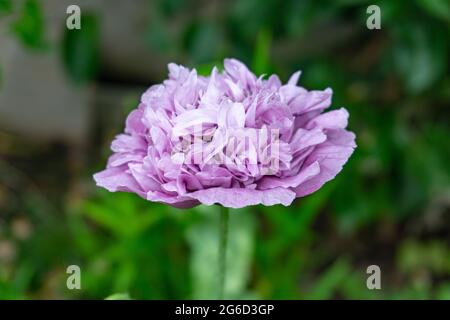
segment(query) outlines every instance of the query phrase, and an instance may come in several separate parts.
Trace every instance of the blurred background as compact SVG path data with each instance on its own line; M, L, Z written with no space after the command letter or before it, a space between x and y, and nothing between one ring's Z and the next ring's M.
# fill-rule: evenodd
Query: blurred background
M386 1L344 0L264 1L114 0L0 0L0 299L103 299L109 296L138 299L216 298L218 209L204 206L187 211L145 201L132 193L108 193L95 187L92 174L104 168L112 138L122 131L127 113L136 106L144 89L165 79L167 62L181 63L207 73L225 57L242 59L257 74L277 73L284 82L296 70L303 70L300 84L309 89L334 88L333 107L346 107L350 113L349 129L356 133L358 148L337 178L309 197L299 199L290 207L250 207L231 214L227 294L228 298L285 299L450 299L450 104L449 45L450 1L444 0ZM66 30L67 7L72 3L80 6L82 15L81 30ZM366 8L373 3L381 7L381 30L368 30ZM382 290L368 290L366 268L373 264L380 266ZM68 265L81 267L81 290L69 290L66 286Z

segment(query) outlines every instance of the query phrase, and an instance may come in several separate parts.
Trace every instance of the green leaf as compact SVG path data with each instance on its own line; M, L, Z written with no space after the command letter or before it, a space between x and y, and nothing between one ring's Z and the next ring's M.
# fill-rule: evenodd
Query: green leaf
M328 299L332 298L336 290L340 285L349 275L351 271L350 267L347 261L342 259L336 261L333 265L326 270L320 278L310 294L307 297L314 300L319 299Z
M111 295L104 299L107 300L131 300L129 293L116 293Z
M407 23L398 26L395 33L396 38L396 42L394 50L394 60L395 66L402 77L408 90L413 93L418 93L428 88L440 77L445 74L447 63L447 59L448 49L446 44L447 40L446 32L422 23L411 24Z
M412 240L408 240L401 245L397 259L398 259L397 263L400 270L405 273L413 273L417 270L424 269L432 271L435 274L448 274L450 271L450 255L446 252L448 251L445 243L437 240L427 243L420 243Z
M209 76L211 73L214 67L216 67L218 70L219 71L223 70L223 63L218 61L215 62L205 63L197 65L196 69L199 76L200 75L205 76Z
M437 290L436 299L441 300L450 300L450 281L443 282L445 283L440 284Z
M141 199L135 195L126 193L118 193L114 194L108 193L100 193L104 196L102 197L88 201L84 204L83 213L100 226L105 228L118 237L135 237L141 234L152 225L161 219L164 214L163 210L158 210L158 205L149 206L145 200Z
M42 48L45 46L44 39L44 25L43 14L40 6L37 0L26 0L23 6L19 17L12 25L12 31L23 44L28 47L33 48Z
M254 55L253 62L253 69L256 75L266 74L270 73L270 51L272 40L271 42L272 37L269 31L263 29L263 30L258 33Z
M205 63L211 61L217 60L220 56L224 42L223 35L220 28L215 23L205 22L202 21L193 23L187 28L183 38L184 45L194 63Z
M450 22L450 2L447 0L417 0L417 3L423 8L427 11L434 16L442 19L448 22Z
M96 16L85 13L83 13L81 20L81 29L77 29L69 30L64 26L63 50L62 53L65 67L69 75L75 83L84 83L94 78L97 74L99 67L99 50L98 46L99 42L99 31L98 22Z

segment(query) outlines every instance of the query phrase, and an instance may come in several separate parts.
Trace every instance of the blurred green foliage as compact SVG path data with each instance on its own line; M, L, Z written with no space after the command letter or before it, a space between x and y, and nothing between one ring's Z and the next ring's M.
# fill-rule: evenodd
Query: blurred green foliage
M20 41L26 46L32 48L41 48L45 45L44 36L44 29L43 14L40 6L37 0L25 0L22 6L21 11L18 18L12 23L11 29ZM10 10L12 5L5 5Z
M351 112L349 128L356 133L358 148L340 175L315 194L298 200L292 207L254 207L232 213L226 296L232 298L317 299L337 298L360 299L450 299L449 207L450 189L449 107L450 97L449 54L450 2L443 0L389 1L342 0L336 1L259 1L255 0L214 2L206 8L210 15L203 14L196 1L178 0L152 1L152 10L145 34L136 35L153 50L165 56L174 57L198 68L200 74L207 73L225 57L234 56L248 63L257 74L276 72L284 80L298 68L303 71L300 83L307 88L334 88L334 107L344 106ZM26 174L11 169L7 161L0 163L0 209L2 213L0 228L0 298L144 298L148 299L193 298L215 298L218 230L218 213L214 207L200 207L184 211L145 201L132 194L113 194L94 189L91 174L104 165L112 132L119 132L121 128L109 128L102 133L102 159L97 159L81 172L87 191L75 195L57 179L56 204L30 182ZM100 19L88 15L84 31L66 33L62 46L63 56L68 72L76 81L92 81L101 66L97 56ZM39 46L44 38L41 14L36 1L26 0L18 19L12 24L18 39L26 45ZM65 286L65 268L71 264L80 264L82 272L82 291L68 291ZM382 29L371 31L365 28L366 6L378 3L382 13ZM382 290L368 291L366 268L372 264L380 265L382 272ZM11 1L0 0L0 12L11 12ZM45 172L64 172L68 168L49 165ZM63 155L50 154L61 164ZM20 230L28 226L30 230L26 235ZM13 152L12 162L21 155ZM171 25L181 17L176 28Z
M7 14L11 12L12 10L12 4L11 0L0 0L0 14Z
M84 12L81 16L81 22L82 28L70 30L65 27L62 48L62 56L66 70L70 77L77 83L84 83L93 79L97 76L99 64L99 49L100 43L99 24L97 16L95 15Z

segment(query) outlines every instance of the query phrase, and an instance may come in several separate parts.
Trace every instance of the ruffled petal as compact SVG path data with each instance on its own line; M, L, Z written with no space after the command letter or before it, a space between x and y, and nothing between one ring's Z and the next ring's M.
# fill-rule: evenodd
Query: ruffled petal
M273 206L271 205L281 204L285 206L289 206L295 198L295 193L288 189L281 188L277 188L265 190L256 190L244 188L209 188L211 189L202 190L187 194L185 195L200 202L207 205L219 204L225 207L234 208L240 208L248 206L261 204L267 206Z
M127 173L125 167L112 167L104 170L98 173L94 174L94 179L97 185L106 189L111 192L121 191L132 192L136 193L142 197L145 197L145 194L139 185L131 175Z
M258 184L258 188L262 190L274 188L276 187L291 188L297 187L306 181L307 181L313 177L318 175L320 172L320 167L319 162L316 161L310 165L303 169L297 174L292 176L286 177L270 177L272 176L264 177Z
M332 130L327 135L327 142L319 146L309 155L304 164L304 166L308 166L309 163L318 162L320 166L320 172L318 175L302 184L294 189L298 197L307 195L319 189L323 184L332 179L342 170L344 164L346 163L356 147L355 140L355 135L351 132L343 130Z

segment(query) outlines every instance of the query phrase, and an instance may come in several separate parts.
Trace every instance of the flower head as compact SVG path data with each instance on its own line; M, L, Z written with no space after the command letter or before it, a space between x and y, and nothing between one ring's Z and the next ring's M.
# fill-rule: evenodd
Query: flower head
M317 190L326 182L334 178L349 158L356 146L354 134L346 130L348 113L344 108L324 112L331 104L332 89L321 91L309 91L297 85L301 72L295 72L284 86L275 74L267 78L257 77L242 63L234 59L225 59L223 73L214 68L209 77L199 76L196 71L174 64L169 64L169 78L161 84L150 87L143 95L138 108L131 112L126 121L125 133L118 135L110 146L113 152L105 170L94 175L97 184L111 191L124 191L133 192L148 200L166 203L178 207L188 208L202 203L209 205L217 203L227 207L238 208L256 204L271 205L277 204L290 205L295 198L307 195Z

